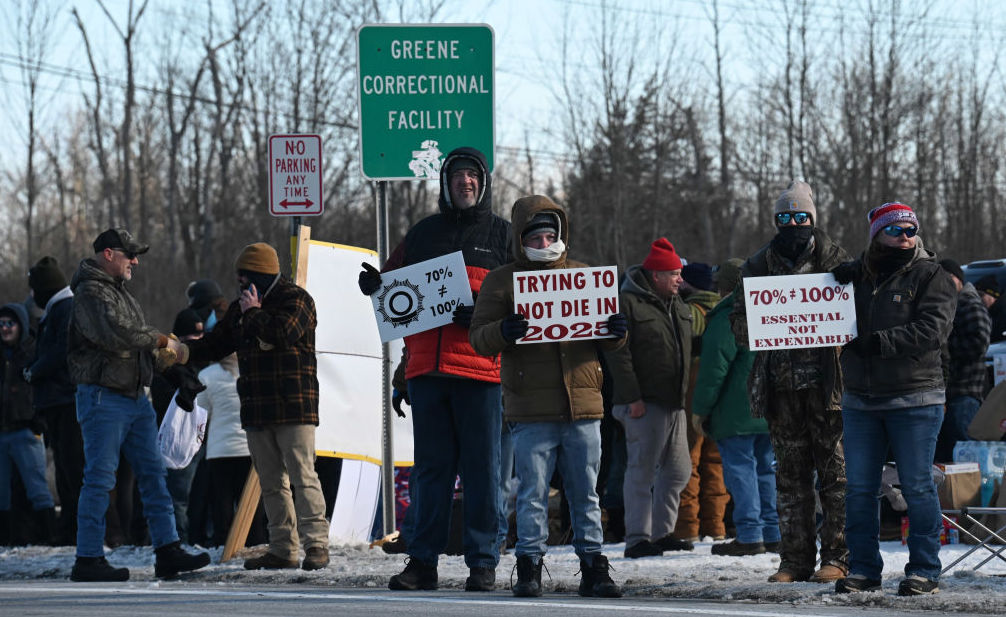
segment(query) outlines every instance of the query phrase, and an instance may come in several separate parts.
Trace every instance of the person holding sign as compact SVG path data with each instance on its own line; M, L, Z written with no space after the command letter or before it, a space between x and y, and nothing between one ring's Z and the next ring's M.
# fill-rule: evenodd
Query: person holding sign
M671 536L677 519L680 494L690 479L692 470L687 433L688 419L684 410L691 362L693 312L678 294L682 279L682 263L672 244L665 237L652 242L650 251L642 264L630 267L621 286L620 302L629 322L630 332L627 345L606 354L614 385L612 414L625 428L628 458L623 485L625 512L625 558L635 558L660 555L666 550L693 550L692 542Z
M498 531L502 408L498 356L486 357L475 352L470 344L468 330L474 307L458 305L453 323L405 337L407 400L413 414L415 464L410 479L414 524L406 541L409 560L405 570L388 581L390 590L433 590L438 587L437 562L447 544L455 478L460 472L464 490L464 554L470 573L465 585L466 591L491 591L495 584L495 569L499 559ZM491 180L485 155L473 148L459 148L449 153L441 166L439 211L412 226L382 268L389 271L459 251L463 253L468 279L475 296L489 271L512 260L510 225L491 211ZM383 284L381 274L367 263L359 278L360 290L367 295L376 294Z
M850 552L850 576L836 583L836 593L880 590L883 562L879 548L879 499L882 469L889 450L893 453L909 519L909 559L897 594L907 596L936 593L941 572L940 551L941 509L932 475L932 463L947 397L940 351L951 333L958 294L950 275L937 263L934 253L923 248L917 216L908 205L889 202L868 212L870 231L868 248L858 260L841 265L832 272L840 283L854 283L858 337L846 344L841 360L845 378L845 393L843 397L844 445L847 457L846 535Z
M475 351L491 358L502 352L501 372L506 418L511 424L518 480L516 565L518 580L511 589L515 597L541 596L541 571L548 533L548 488L554 469L558 466L570 506L574 548L580 559L581 580L578 593L583 596L621 597L621 589L610 579L608 559L601 553L602 531L599 501L595 490L600 460L600 420L603 414L602 375L597 348L614 349L625 343L626 319L618 312L599 323L602 340L583 339L531 344L517 344L529 331L528 316L515 312L514 291L515 273L531 271L547 274L556 269L588 267L567 258L568 222L565 211L547 197L537 195L520 198L514 205L511 213L516 262L491 271L483 283L471 322L470 341Z
M839 363L840 346L757 351L751 371L749 392L752 416L767 419L773 449L777 459L777 502L781 536L779 570L768 578L770 582L830 582L846 576L848 552L845 545L845 463L841 444L842 428L841 404L842 378ZM739 347L747 348L749 344L744 287L744 279L752 277L820 273L826 273L849 258L848 254L817 225L817 213L810 185L796 180L779 196L774 206L775 237L745 261L730 323ZM823 513L820 535L820 568L815 571L817 540L815 505L815 471L819 485L817 492Z

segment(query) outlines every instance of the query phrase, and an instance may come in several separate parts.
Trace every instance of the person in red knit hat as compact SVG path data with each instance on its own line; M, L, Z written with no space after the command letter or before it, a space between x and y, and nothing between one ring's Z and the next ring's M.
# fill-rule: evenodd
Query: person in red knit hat
M692 475L687 435L687 419L684 409L691 355L692 313L678 293L682 280L682 262L672 244L665 237L652 242L649 254L641 264L629 268L620 291L620 306L630 322L628 345L606 353L614 385L612 414L625 428L628 459L623 484L625 508L625 556L631 558L659 555L668 550L693 550L693 543L672 537L677 518L680 494Z

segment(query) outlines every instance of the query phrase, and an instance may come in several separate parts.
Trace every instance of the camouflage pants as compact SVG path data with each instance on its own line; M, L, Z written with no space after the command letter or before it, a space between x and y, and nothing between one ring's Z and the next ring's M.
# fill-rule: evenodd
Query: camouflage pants
M797 391L773 391L770 405L766 413L772 445L777 459L777 505L781 535L780 566L808 576L814 571L816 560L815 470L820 488L817 492L823 513L823 520L820 531L822 565L831 563L847 570L848 554L844 537L846 476L842 443L842 417L840 411L825 411L822 392L817 388Z

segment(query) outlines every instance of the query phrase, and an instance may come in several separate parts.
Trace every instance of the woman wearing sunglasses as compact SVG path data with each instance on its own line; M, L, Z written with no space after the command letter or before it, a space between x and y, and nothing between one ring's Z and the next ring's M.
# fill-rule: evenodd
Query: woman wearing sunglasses
M879 496L882 468L890 449L897 467L902 493L907 503L910 529L908 538L909 560L897 594L907 596L935 593L938 589L941 511L931 472L937 436L942 423L945 389L940 353L952 327L957 295L951 276L939 266L934 253L923 248L917 216L909 206L899 203L887 203L869 212L870 233L868 247L859 260L843 264L833 271L840 283L854 282L858 337L845 346L841 359L846 389L842 400L847 481L846 510L846 539L850 553L850 576L836 582L836 593L880 590L883 563L879 548Z

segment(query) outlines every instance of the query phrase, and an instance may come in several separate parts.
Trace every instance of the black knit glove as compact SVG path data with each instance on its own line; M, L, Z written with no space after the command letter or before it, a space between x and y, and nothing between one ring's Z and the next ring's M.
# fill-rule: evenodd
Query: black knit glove
M860 264L856 261L850 261L838 265L830 271L835 277L837 282L843 285L853 281L859 273L860 269Z
M206 386L200 381L196 372L187 365L179 364L175 364L163 372L163 374L167 380L178 389L175 400L180 408L187 412L191 412L194 408L195 399L197 394L205 390Z
M466 328L470 328L474 310L474 306L464 305L459 304L453 313L453 323Z
M360 289L363 294L368 296L372 295L380 289L382 281L380 272L372 265L368 263L362 263L364 270L359 274L358 283Z
M507 342L512 343L521 338L526 334L529 326L527 319L521 313L515 313L503 319L501 323L501 332L503 337Z
M400 408L403 402L406 404L412 406L407 392L401 392L394 388L392 399L392 406L398 416L402 418L406 418L406 413Z
M616 338L621 339L628 333L628 323L627 316L622 313L616 313L609 316L607 323L608 331Z

